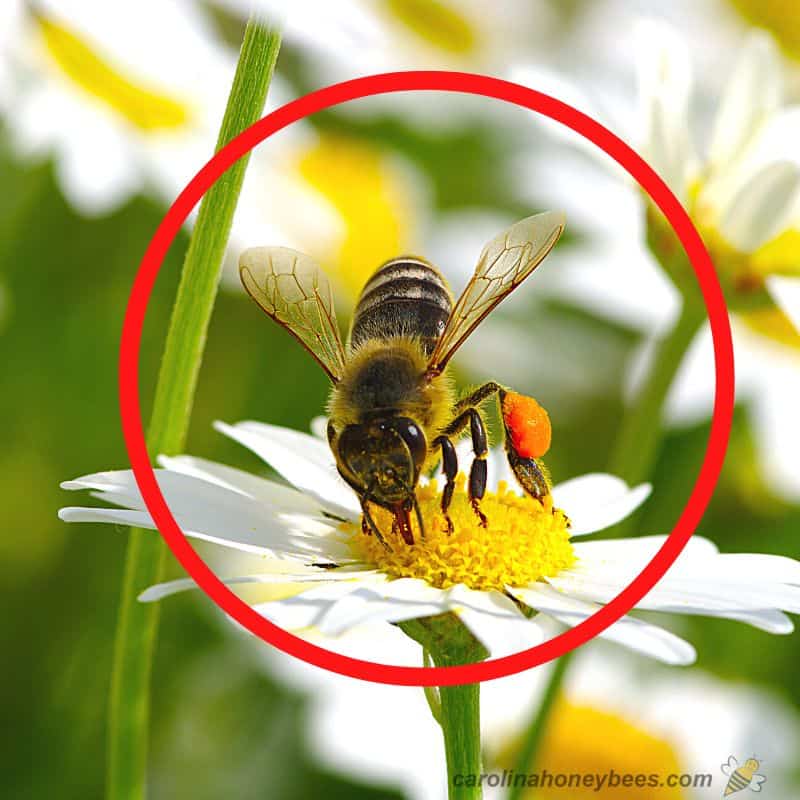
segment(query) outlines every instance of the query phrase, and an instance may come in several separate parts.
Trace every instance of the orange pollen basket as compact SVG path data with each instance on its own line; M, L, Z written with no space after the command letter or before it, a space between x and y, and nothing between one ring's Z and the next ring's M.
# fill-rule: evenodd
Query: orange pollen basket
M551 427L549 417L546 411L535 399L513 392L507 392L502 403L502 412L504 423L511 437L512 443L519 455L524 458L538 458L544 455L550 447L551 439Z

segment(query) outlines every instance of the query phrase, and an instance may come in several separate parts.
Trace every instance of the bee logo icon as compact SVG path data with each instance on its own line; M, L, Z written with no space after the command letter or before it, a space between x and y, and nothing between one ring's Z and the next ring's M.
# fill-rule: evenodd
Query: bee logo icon
M740 766L735 756L730 756L727 762L721 766L723 774L730 776L724 792L724 798L747 788L754 792L760 792L767 777L755 771L759 769L760 763L756 758L749 758Z

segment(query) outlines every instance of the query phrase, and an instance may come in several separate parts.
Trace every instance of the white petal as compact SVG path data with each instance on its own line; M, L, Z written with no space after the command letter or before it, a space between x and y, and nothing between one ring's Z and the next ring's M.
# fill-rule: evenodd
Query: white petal
M669 664L684 665L692 663L697 656L691 645L673 634L661 628L631 617L625 616L604 631L599 636ZM600 607L563 594L544 584L537 584L526 588L509 587L510 592L531 607L544 613L569 626L577 625L596 612Z
M313 435L327 443L327 433L328 417L320 415L312 419L310 425L310 429Z
M596 532L613 525L627 517L646 500L652 490L650 484L642 484L632 489L622 480L614 476L600 473L581 476L567 481L554 487L552 491L554 504L565 511L572 523L571 536L578 536Z
M393 623L436 615L443 613L446 609L440 595L427 601L413 597L405 599L393 597L383 591L383 587L373 588L362 587L343 597L327 609L316 624L323 634L329 636L338 636L360 625L382 621Z
M496 591L489 592L472 590L460 583L448 590L448 604L451 610L456 613L473 634L487 649L493 657L499 657L528 649L541 643L544 639L541 627L537 625L535 621L525 617L515 603L506 596Z
M694 562L682 566L678 563L681 575L691 574L699 578L703 577L713 579L726 580L744 585L752 585L766 583L800 585L800 561L788 557L768 554L729 553L719 555L708 563Z
M725 239L741 251L752 252L786 228L793 210L793 204L800 189L800 167L789 161L778 161L765 166L743 183L723 207L718 223L719 229Z
M790 633L793 628L792 621L777 609L783 605L797 607L800 594L774 595L770 597L766 587L748 589L736 583L714 583L710 581L688 580L665 577L641 600L635 605L637 609L683 614L710 616L738 620L772 633ZM606 603L618 595L631 581L619 574L607 576L568 571L548 580L557 590L590 602Z
M580 567L587 569L596 569L601 572L605 569L617 569L624 570L633 577L652 559L667 539L667 536L648 536L574 543L574 549ZM706 567L709 557L718 554L717 546L708 539L696 535L691 537L672 567L688 562L699 563Z
M688 48L678 32L665 23L648 20L636 26L638 79L643 128L641 152L681 200L685 200L689 171L695 159L689 136L689 118L688 109L692 80Z
M761 125L780 105L782 97L782 80L779 54L771 38L763 32L753 32L748 38L724 91L718 112L714 122L708 159L717 167L733 160L744 151Z
M797 350L787 348L777 348L761 339L754 349L754 367L760 367L760 371L754 373L755 380L752 390L751 416L760 463L771 488L792 503L800 502L800 472L797 465L797 444L800 440L800 416L797 412L797 399L800 395L800 373ZM757 357L761 355L760 364Z
M327 610L343 596L359 589L361 583L344 581L313 588L291 597L258 604L252 606L257 612L272 622L289 631L297 631L317 625Z
M142 177L136 166L132 153L115 141L116 136L103 137L102 142L84 140L80 143L81 137L75 137L64 143L66 152L56 161L56 171L61 185L71 204L84 215L93 216L109 213L117 209L130 197L142 188ZM101 131L103 127L97 127L95 134ZM98 159L98 153L103 153L103 157Z
M163 470L156 470L156 478L166 501L176 520L186 534L210 542L251 552L286 555L292 557L323 559L338 563L354 560L349 547L340 540L337 530L321 517L315 518L306 514L280 512L253 498L192 476ZM61 485L67 489L96 489L98 498L135 510L125 514L138 525L154 529L131 470L92 474ZM123 518L107 509L63 509L60 517L68 521L108 521L118 523Z
M158 456L158 463L167 470L196 477L200 479L246 495L267 504L275 511L307 513L316 516L319 511L319 505L307 496L287 486L251 474L232 467L203 459L189 456L178 456L174 457Z
M266 572L250 575L235 576L228 578L220 578L221 582L228 586L250 584L326 583L344 580L354 580L354 575L359 579L375 578L382 579L381 574L374 570L363 570L355 571L310 569L302 572ZM199 588L192 578L182 578L153 585L142 592L137 599L141 602L154 602L174 594ZM270 568L275 565L264 565ZM283 565L287 562L277 562ZM297 567L303 566L299 563Z
M443 601L444 593L417 579L402 579L380 584L368 578L363 580L341 582L332 587L313 589L288 599L262 604L256 607L258 612L289 630L312 626L318 628L324 635L337 636L361 624L377 621L395 622L442 613L447 608Z
M360 507L356 495L342 480L336 471L334 459L327 443L311 435L281 427L248 421L231 426L221 422L214 423L216 429L253 451L300 491L315 498L330 511L346 519L355 520L360 516Z
M556 97L595 119L601 121L619 135L624 135L623 126L615 124L616 120L610 119L606 109L599 107L599 97L593 97L574 81L565 78L563 74L544 66L525 65L511 68L511 80ZM544 115L534 114L532 118L533 123L542 128L553 137L555 142L563 142L578 149L597 162L600 167L618 181L626 181L630 177L620 166L603 151L588 140L568 127Z
M800 333L800 278L781 276L772 276L767 279L767 286L774 300L792 322Z

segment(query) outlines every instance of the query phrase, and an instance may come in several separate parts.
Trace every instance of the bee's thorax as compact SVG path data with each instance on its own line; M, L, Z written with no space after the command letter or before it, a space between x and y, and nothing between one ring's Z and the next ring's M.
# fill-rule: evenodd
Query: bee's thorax
M407 416L417 421L429 435L445 424L451 412L453 398L450 380L445 374L430 380L426 374L428 358L419 340L400 337L392 340L369 340L353 351L341 379L332 391L329 402L329 415L337 428L350 424L359 424L374 418L393 415Z

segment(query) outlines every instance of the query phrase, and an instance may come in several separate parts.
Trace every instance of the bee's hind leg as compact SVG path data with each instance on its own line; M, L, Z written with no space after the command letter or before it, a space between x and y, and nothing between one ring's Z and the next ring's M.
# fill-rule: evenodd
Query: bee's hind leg
M541 502L550 492L550 480L546 467L536 459L523 457L516 451L509 436L506 436L506 452L508 461L514 475L519 484L528 495Z
M550 478L545 466L537 459L522 455L514 445L514 438L508 424L504 410L506 397L509 391L493 380L481 385L455 405L456 418L444 433L459 432L467 423L465 418L472 411L477 415L475 408L492 396L497 397L504 426L505 438L505 448L509 464L515 477L524 491L533 498L542 501L550 492ZM486 480L486 471L485 460L478 460L481 448L485 455L486 439L481 418L478 414L477 419L473 417L468 418L471 428L473 447L476 457L470 477L470 496L477 513L485 520L477 505L485 490Z

